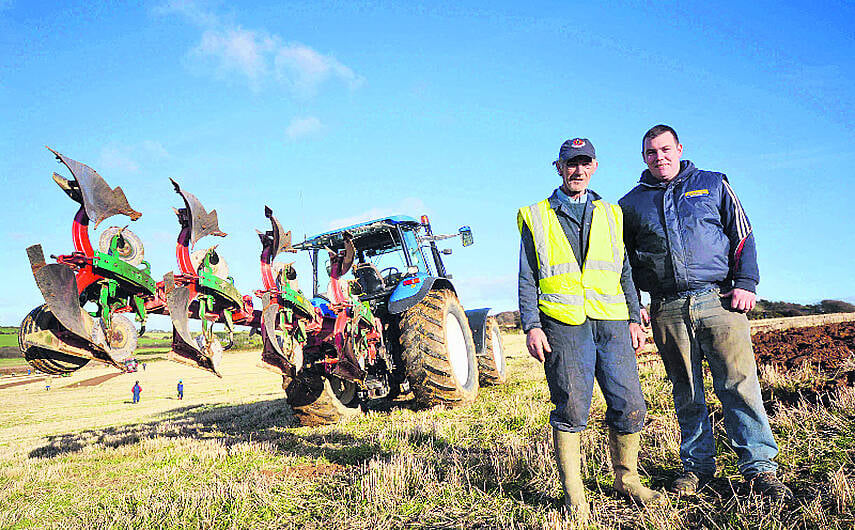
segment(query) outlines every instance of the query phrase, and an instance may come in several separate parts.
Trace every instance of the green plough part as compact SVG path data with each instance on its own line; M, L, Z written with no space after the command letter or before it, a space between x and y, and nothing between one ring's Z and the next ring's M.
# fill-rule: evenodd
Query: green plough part
M156 291L156 283L147 269L138 269L115 256L110 255L99 251L94 252L93 266L101 272L105 272L113 275L118 279L122 281L144 290L150 295L154 295Z
M199 276L199 286L220 295L236 305L238 307L242 307L243 301L242 295L232 283L216 276L208 270L203 270Z

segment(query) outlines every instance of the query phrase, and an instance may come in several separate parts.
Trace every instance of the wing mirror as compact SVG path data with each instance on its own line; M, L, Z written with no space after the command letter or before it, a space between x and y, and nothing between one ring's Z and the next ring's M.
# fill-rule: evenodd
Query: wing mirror
M461 237L461 242L463 247L470 246L474 244L474 240L470 226L463 226L459 228L459 233Z

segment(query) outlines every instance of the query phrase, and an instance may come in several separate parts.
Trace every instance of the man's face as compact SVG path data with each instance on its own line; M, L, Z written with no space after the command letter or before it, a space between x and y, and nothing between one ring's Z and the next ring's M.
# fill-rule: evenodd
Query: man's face
M669 181L678 175L680 168L680 159L683 149L681 144L677 144L673 134L667 131L653 138L648 138L644 140L643 148L643 157L649 169L652 176L662 181Z
M578 156L569 160L563 160L559 162L559 169L563 178L562 190L570 196L577 196L586 190L591 178L598 166L597 160L586 156Z

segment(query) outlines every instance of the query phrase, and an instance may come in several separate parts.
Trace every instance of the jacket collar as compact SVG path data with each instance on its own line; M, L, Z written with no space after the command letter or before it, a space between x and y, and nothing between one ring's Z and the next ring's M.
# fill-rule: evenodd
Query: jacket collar
M651 175L649 169L642 172L639 183L647 187L654 188L666 188L672 184L683 180L695 172L696 168L692 162L688 160L683 160L679 163L681 164L680 171L676 177L670 181L664 182L656 178Z

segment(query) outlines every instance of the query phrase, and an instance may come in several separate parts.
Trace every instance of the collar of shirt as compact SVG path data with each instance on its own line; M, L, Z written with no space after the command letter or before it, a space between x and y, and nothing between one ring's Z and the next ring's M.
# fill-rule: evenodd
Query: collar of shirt
M561 203L569 205L570 204L583 204L587 202L587 190L575 198L568 196L560 187L556 189L556 196Z

